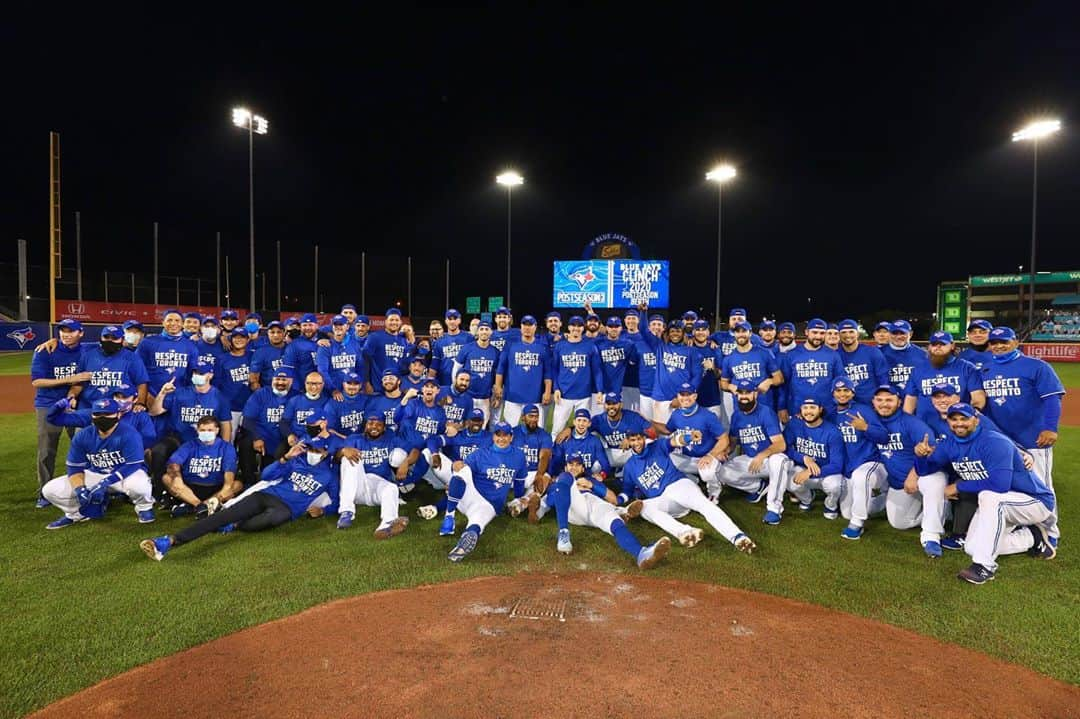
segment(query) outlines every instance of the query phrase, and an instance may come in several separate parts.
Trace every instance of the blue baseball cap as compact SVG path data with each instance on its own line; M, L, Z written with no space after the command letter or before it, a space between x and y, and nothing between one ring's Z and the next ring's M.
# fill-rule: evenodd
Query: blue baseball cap
M572 326L577 325L584 326L584 319L579 315L572 315L568 321L568 325Z
M261 322L262 318L260 313L253 312L246 315L245 320L256 320Z
M284 323L286 327L290 326L299 325L300 323L300 318L297 316L292 316L287 318Z
M100 333L100 339L113 339L118 340L123 338L123 331L120 327L113 325L108 325L101 328Z
M858 330L859 326L857 322L853 319L843 319L837 326L839 330Z
M520 324L525 325L536 325L537 321L535 317L531 315L525 315L520 319Z
M954 340L950 332L938 331L931 334L929 341L930 345L939 344L952 344Z
M203 319L202 313L191 311L184 314L183 317L184 319L193 318L197 319L201 322Z
M212 315L207 315L202 318L202 324L211 324L217 326L219 323L216 317Z
M523 407L522 414L524 415L539 414L541 409L535 404L528 404Z
M622 400L621 393L613 392L609 392L605 394L604 399L605 404L614 404L621 403Z
M445 311L445 318L452 319L456 319L461 317L461 313L457 310L452 308Z
M603 323L610 327L622 327L622 320L617 317L612 316L607 318L607 322Z
M777 327L778 331L788 330L794 333L796 330L795 324L791 322L786 321L780 323Z
M849 379L842 377L838 377L840 378L835 379L833 383L832 388L834 391L840 389L845 389L850 391L854 391L854 387Z
M734 316L739 316L746 317L747 313L746 309L738 307L730 308L729 313L728 312L729 317Z
M575 451L568 454L564 462L566 465L572 462L584 465L583 453Z
M709 321L699 319L693 322L692 329L696 330L701 329L710 329Z
M305 313L300 320L301 323L317 323L318 321L317 316L313 313Z
M341 309L342 314L345 310L351 310L355 312L356 311L356 307L354 304L349 303L345 304L341 307Z
M115 400L110 397L103 397L94 401L91 407L91 414L111 414L118 413L120 410L119 404Z
M174 308L167 308L162 314L162 319L172 314L179 315L182 319L183 315L178 309Z
M131 385L124 383L122 383L112 388L112 396L120 395L125 397L130 396L135 396L137 392L136 388Z
M827 328L825 329L832 330L838 330L839 328L837 324L831 322L827 324Z
M137 329L141 331L145 331L143 325L140 321L136 320L128 320L123 323L122 329L126 330L131 329Z
M359 314L356 319L356 324L370 325L369 317L363 314Z
M631 317L638 317L638 311L632 308L627 310L624 314L624 318Z
M759 330L770 329L776 329L776 323L771 320L765 320L760 323L758 328Z
M735 330L741 330L749 332L752 331L752 325L748 322L744 320L736 323L734 327Z
M910 323L905 320L895 320L890 327L890 332L895 333L905 333L909 334L913 331Z
M230 331L226 330L223 336L231 338L243 338L245 341L249 339L247 332L241 327L237 327Z
M331 321L331 325L348 325L349 321L347 317L339 314L332 317Z
M682 330L684 328L684 324L683 320L679 319L672 319L668 324L668 329L678 329Z
M561 314L556 311L550 311L545 317L545 319L549 319L554 318L561 320Z
M508 307L504 306L500 306L495 313L497 315L503 314L504 315L512 315L512 311Z
M881 392L888 392L898 397L901 395L897 387L889 383L885 383L878 386L874 393L876 395Z
M483 420L485 416L483 411L478 408L474 408L469 411L467 419L471 420Z
M305 438L301 444L309 450L323 450L328 449L329 438L327 437L316 436L316 437Z
M397 377L398 375L397 371L392 368L385 368L382 373L381 377L393 376Z
M513 429L509 423L500 421L492 423L491 428L493 434L513 434Z
M396 308L390 308L386 310L385 315L387 318L391 316L397 316L401 317L402 313L401 310L395 307Z
M227 309L222 311L220 316L222 320L229 319L237 319L239 318L238 314L235 310Z
M283 365L276 370L273 375L274 378L283 377L283 378L294 379L293 369L292 367Z
M954 414L959 414L965 417L970 418L976 416L976 411L973 406L967 403L960 402L950 406L947 411L947 416L950 416Z
M874 330L885 329L891 331L892 329L892 323L888 321L880 321L875 325Z
M740 379L735 382L736 391L757 391L758 385L751 380L743 378L745 379Z
M600 316L595 313L589 312L585 318L586 322L593 321L600 323Z
M812 397L806 397L800 402L800 406L811 405L819 407L823 406L816 398Z
M967 330L970 331L973 329L982 329L990 332L993 328L992 324L988 321L983 319L975 319L969 323Z
M83 326L79 320L71 318L67 318L57 323L58 329L64 329L72 331L83 331Z
M303 422L307 425L314 425L322 421L327 421L328 419L324 410L318 410L307 417Z
M477 326L479 330L479 328L485 327L491 329L492 325L490 321L486 320L480 320Z
M696 321L698 318L697 312L690 310L683 313L682 318L685 321Z
M932 388L931 396L940 394L951 395L960 395L960 389L951 383L937 383Z
M807 331L812 329L816 330L818 329L823 330L827 329L827 323L823 319L819 318L812 318L807 324Z
M650 323L654 321L665 322L665 318L659 314L653 314L649 316L648 320Z
M1002 341L1011 341L1016 339L1016 333L1012 328L1004 326L999 326L992 329L989 335L989 342Z
M193 372L200 374L212 373L214 370L214 365L208 362L198 361L193 368Z
M348 372L343 375L343 383L361 383L362 381L359 374L355 372Z
M681 383L677 389L677 394L692 394L697 392L697 389L692 385L688 383Z
M432 377L428 376L421 384L422 387L427 385L432 384L438 387L439 385L437 378Z
M282 322L275 320L270 322L265 326L268 330L273 328L284 329Z
M588 409L581 408L574 411L574 419L581 418L591 419L591 414Z

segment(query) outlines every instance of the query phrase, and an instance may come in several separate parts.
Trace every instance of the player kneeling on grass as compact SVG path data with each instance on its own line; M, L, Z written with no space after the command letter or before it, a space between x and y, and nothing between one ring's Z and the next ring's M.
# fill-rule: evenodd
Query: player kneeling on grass
M460 508L467 518L467 526L457 544L447 557L457 563L475 549L480 535L488 523L498 515L507 502L507 496L512 485L515 498L524 495L527 462L524 452L512 445L513 431L508 423L497 422L492 425L493 443L470 454L459 469L455 469L448 488L447 509L439 531L440 536L451 536L455 530L455 511Z
M718 484L708 489L710 501L716 502L724 485L746 492L746 500L755 504L765 495L772 476L777 475L783 463L786 444L779 420L773 410L759 401L757 386L752 380L741 379L734 382L736 401L736 406L731 416L726 442L721 441L717 456L725 463L717 474ZM737 443L743 453L729 458L729 453L733 453Z
M42 489L42 496L64 512L64 516L47 525L46 529L60 529L75 523L102 516L107 505L107 492L124 493L132 500L140 524L155 521L150 479L146 471L142 438L138 432L127 424L120 424L120 407L114 399L98 399L91 406L92 425L76 432L70 446L67 459L67 475L47 482Z
M334 455L340 464L340 491L338 529L349 529L354 521L356 504L380 508L380 523L374 533L375 539L387 539L404 531L409 519L398 516L399 500L399 491L392 465L392 458L396 458L400 464L405 454L394 434L385 431L385 421L383 415L375 414L366 419L363 434L352 434Z
M1027 468L1019 450L1008 437L985 426L974 408L967 403L956 403L949 408L947 418L952 434L933 447L921 446L916 450L923 474L951 467L960 480L946 488L945 497L955 500L960 492L978 494L978 509L971 521L964 547L974 562L957 577L973 584L982 584L994 578L999 555L1026 552L1038 559L1052 559L1057 551L1050 541L1049 530L1055 523L1055 497L1034 471Z
M665 536L649 547L644 547L628 529L615 506L616 495L599 480L588 476L581 453L570 453L565 462L565 470L549 485L544 495L531 495L529 499L529 519L536 522L553 507L558 524L557 551L569 555L573 550L570 535L569 524L600 529L613 537L621 548L634 558L639 568L648 569L656 565L670 550L670 540ZM627 507L627 517L639 516L643 502L636 500Z
M239 493L241 486L236 477L237 455L233 445L220 437L221 424L215 416L208 415L200 418L197 424L198 438L185 443L170 456L163 479L166 489L178 502L172 506L171 515L175 518L194 513L200 518L214 513L229 499Z
M258 531L276 527L298 518L326 499L337 495L337 474L327 457L327 438L315 437L297 443L289 449L286 455L263 470L261 488L248 490L233 503L212 515L198 521L173 535L165 535L141 541L140 548L150 558L160 561L171 549L195 540L214 531L229 533L236 529L243 531Z
M635 494L644 497L641 516L678 539L683 546L692 547L703 539L702 530L677 521L691 511L698 511L708 522L740 551L750 553L757 547L752 540L735 525L725 512L707 499L696 482L682 475L676 470L669 457L671 449L686 446L694 437L694 430L674 434L646 445L644 433L635 432L628 435L627 439L633 454L624 467L622 491L618 497L619 503L627 503Z

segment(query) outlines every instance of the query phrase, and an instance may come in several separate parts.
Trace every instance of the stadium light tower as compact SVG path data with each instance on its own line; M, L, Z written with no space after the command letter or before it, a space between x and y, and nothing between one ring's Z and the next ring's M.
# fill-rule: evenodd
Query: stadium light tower
M512 202L511 200L513 188L524 184L524 179L521 175L514 171L510 170L498 175L495 181L500 185L505 186L507 190L507 262L506 295L505 300L507 306L511 306L511 236Z
M264 135L268 133L268 121L263 117L252 113L246 108L233 108L232 113L233 124L248 131L249 141L249 217L250 239L249 275L250 297L249 312L254 312L256 307L255 292L255 242L254 219L253 166L253 138L254 134Z
M1033 121L1012 134L1012 142L1031 141L1033 145L1033 188L1032 203L1030 284L1028 314L1028 327L1030 331L1034 324L1034 311L1036 268L1036 223L1037 189L1038 148L1040 139L1049 137L1061 129L1061 121L1056 119Z
M717 183L718 193L717 253L717 266L715 308L714 319L718 323L717 332L722 328L719 326L720 308L721 269L722 225L722 188L725 183L735 178L737 173L735 167L729 164L724 164L715 167L706 174L706 180Z

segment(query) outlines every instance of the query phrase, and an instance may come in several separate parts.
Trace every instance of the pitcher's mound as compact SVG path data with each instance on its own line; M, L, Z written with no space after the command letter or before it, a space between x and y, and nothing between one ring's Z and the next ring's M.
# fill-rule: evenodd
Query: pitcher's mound
M1080 689L1017 666L882 624L811 605L712 585L631 576L584 574L487 578L362 596L330 603L225 637L125 673L50 706L37 717L185 717L441 717L750 717L1075 716L1080 708Z

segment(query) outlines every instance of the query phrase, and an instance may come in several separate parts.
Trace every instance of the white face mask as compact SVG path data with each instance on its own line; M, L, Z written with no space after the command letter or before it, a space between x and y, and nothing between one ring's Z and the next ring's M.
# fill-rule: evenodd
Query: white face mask
M135 345L138 341L139 337L138 333L134 332L124 332L124 340L125 344L131 345Z
M288 390L284 389L280 390L272 387L273 394L280 397L284 397L288 394Z
M202 374L194 373L196 374L192 374L191 381L193 386L203 386L207 384L209 380L207 376Z
M322 395L321 396L321 392L317 392L313 393L307 391L306 396L308 399L315 400L319 399Z
M323 454L319 452L309 451L305 454L307 455L307 460L309 465L316 465L323 459Z
M198 437L200 441L207 444L212 443L216 439L217 435L216 431L210 430L203 430L198 432Z
M201 332L203 339L207 342L213 342L218 336L218 330L212 327L202 328Z

